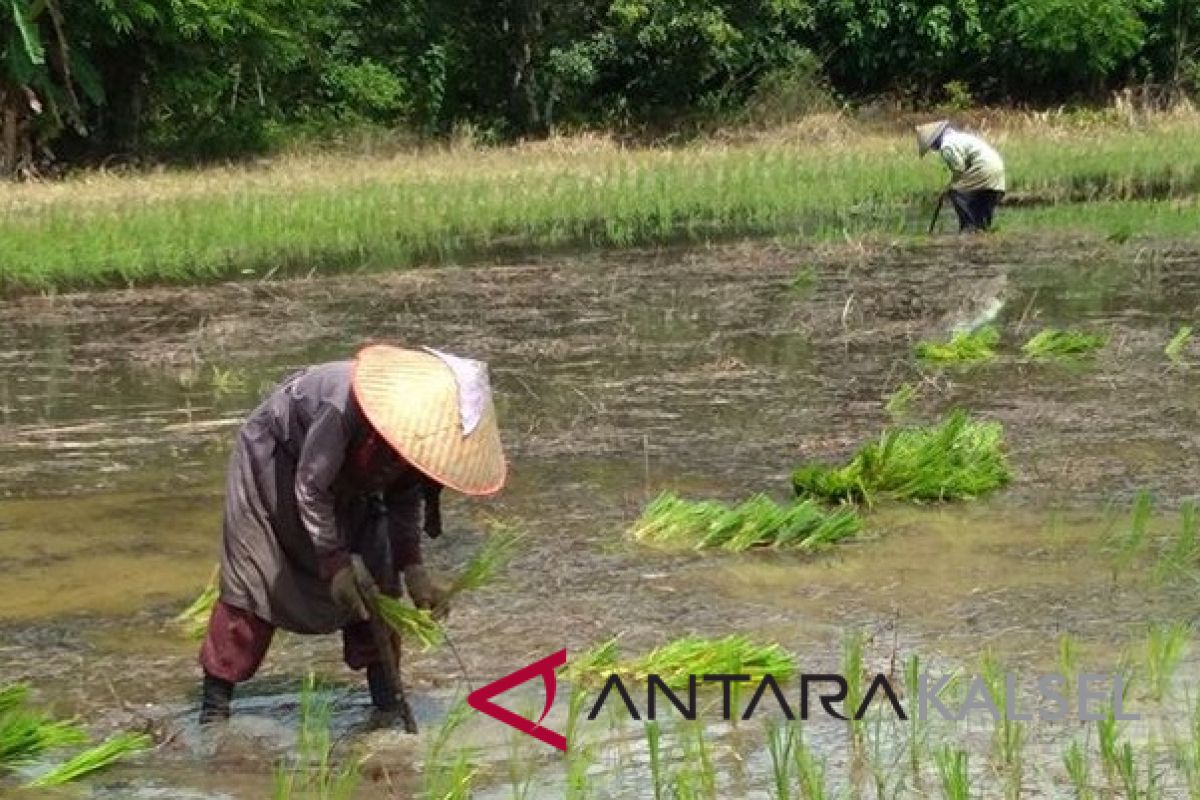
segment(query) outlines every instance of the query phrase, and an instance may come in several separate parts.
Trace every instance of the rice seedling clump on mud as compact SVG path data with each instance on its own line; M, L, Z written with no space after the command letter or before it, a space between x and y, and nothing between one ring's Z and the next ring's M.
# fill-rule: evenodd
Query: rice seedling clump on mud
M80 753L29 783L30 787L43 787L58 786L75 780L104 768L130 755L142 752L151 748L153 739L145 733L124 732L115 735L101 743Z
M689 546L698 549L719 548L731 551L742 551L756 547L773 547L806 551L814 551L861 532L862 520L852 509L825 510L815 502L803 501L782 505L761 494L733 506L716 501L690 501L665 491L649 504L632 529L633 536L640 541Z
M956 410L938 425L904 427L886 431L878 442L865 444L842 468L814 465L800 467L793 474L794 489L799 496L826 500L870 503L879 498L913 501L939 501L979 497L1006 484L1013 478L1003 448L1003 429L998 423L974 421L963 410Z
M996 356L995 349L1000 340L1000 334L994 326L986 325L975 330L955 333L948 342L921 342L916 345L916 355L922 360L940 363L967 363L991 360Z
M571 681L592 683L603 680L612 673L636 682L645 681L648 675L656 675L672 688L688 685L690 675L740 674L758 680L768 675L780 681L793 676L796 668L794 656L779 644L760 644L738 634L716 639L692 635L677 639L633 660L620 660L615 639L602 643L575 660L569 670Z
M1021 349L1025 354L1034 358L1079 357L1091 355L1106 345L1108 338L1107 334L1093 334L1082 332L1049 328L1040 332L1027 341Z
M0 686L0 772L34 764L51 751L87 744L88 737L84 730L72 722L56 720L28 706L29 690L23 683ZM121 733L96 746L81 752L64 762L52 767L27 785L36 788L62 785L104 768L126 756L148 749L153 742L148 735L139 733Z

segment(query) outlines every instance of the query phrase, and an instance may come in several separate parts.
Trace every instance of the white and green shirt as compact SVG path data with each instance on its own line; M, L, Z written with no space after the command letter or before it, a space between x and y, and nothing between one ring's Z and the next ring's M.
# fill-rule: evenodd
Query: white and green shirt
M951 188L961 191L995 190L1006 191L1004 163L997 151L979 137L947 128L941 139L940 154L952 174Z

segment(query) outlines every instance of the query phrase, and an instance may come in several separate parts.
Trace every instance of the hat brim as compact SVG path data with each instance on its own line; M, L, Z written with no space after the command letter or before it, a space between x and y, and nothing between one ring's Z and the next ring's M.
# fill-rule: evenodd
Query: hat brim
M360 351L355 358L352 382L354 394L366 418L385 441L418 470L445 486L468 495L483 496L494 494L504 486L507 470L494 405L489 397L481 418L470 434L464 434L459 407L458 386L453 373L443 361L431 353L386 345L371 345Z

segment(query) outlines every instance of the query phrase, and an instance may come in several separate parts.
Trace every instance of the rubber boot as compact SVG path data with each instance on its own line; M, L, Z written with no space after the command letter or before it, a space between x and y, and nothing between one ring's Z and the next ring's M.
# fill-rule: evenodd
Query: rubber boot
M199 724L205 725L229 719L234 683L206 674L203 681Z
M389 678L387 672L381 664L372 664L367 666L367 681L372 703L377 711L392 713L400 710L397 688Z

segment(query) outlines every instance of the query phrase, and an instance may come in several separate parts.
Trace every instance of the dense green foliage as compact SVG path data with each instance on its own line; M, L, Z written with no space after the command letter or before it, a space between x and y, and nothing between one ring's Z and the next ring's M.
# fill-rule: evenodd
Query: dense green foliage
M1105 89L1138 80L1195 88L1200 5L1189 0L904 0L608 0L601 2L390 0L195 0L183 4L148 0L81 0L66 12L60 0L6 0L0 13L5 35L0 41L0 164L9 172L35 168L51 144L59 154L211 156L260 151L297 132L326 137L366 126L434 133L465 125L487 137L535 134L562 124L656 126L696 117L723 119L744 109L805 111L833 91L851 99L893 91L927 101L1001 100L1048 101L1097 96Z

